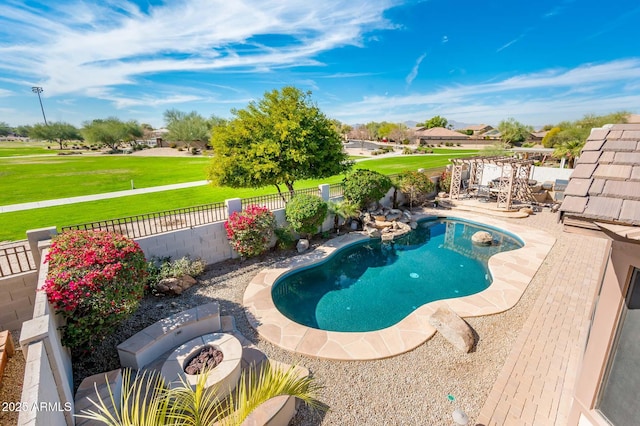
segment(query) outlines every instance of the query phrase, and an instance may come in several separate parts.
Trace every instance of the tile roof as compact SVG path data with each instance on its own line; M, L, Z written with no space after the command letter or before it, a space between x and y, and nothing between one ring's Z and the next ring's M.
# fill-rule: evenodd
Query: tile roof
M589 136L570 179L561 208L563 215L580 219L621 225L640 226L640 124L615 124L592 130Z
M455 131L440 127L436 127L428 129L416 131L416 137L431 138L429 137L438 138L463 139L468 139L468 136Z

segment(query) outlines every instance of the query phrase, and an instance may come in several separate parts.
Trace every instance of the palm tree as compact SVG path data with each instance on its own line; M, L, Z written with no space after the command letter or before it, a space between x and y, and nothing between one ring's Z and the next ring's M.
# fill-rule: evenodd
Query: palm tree
M339 220L340 218L346 221L348 219L355 218L359 216L359 211L357 206L345 200L337 202L330 201L328 204L328 209L329 213L334 215L334 230L337 230L339 227Z
M301 377L298 368L294 366L287 369L273 367L268 361L257 367L253 366L243 372L236 388L228 398L221 400L217 397L215 387L205 388L208 372L202 372L194 390L184 378L178 387L169 388L162 377L156 372L138 374L132 379L130 370L124 370L120 394L118 402L110 386L108 390L109 399L105 400L97 393L97 401L90 400L97 410L84 410L77 416L104 423L109 426L158 426L165 425L188 426L208 426L218 422L223 426L240 425L259 405L276 396L289 395L300 399L313 409L325 410L316 396L320 388L309 376ZM114 410L110 407L119 407Z
M564 142L555 149L552 156L559 159L563 157L567 159L568 165L569 168L573 168L575 160L579 156L581 151L584 146L585 142L582 140L576 139L572 139Z

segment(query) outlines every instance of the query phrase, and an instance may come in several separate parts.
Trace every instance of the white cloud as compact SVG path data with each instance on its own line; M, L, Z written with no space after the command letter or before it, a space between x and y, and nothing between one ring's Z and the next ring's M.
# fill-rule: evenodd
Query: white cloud
M0 97L5 97L12 96L14 94L13 92L9 90L3 89L0 88Z
M623 89L629 85L636 85L640 78L640 59L629 59L597 64L585 64L569 70L552 69L537 73L518 75L506 79L471 85L452 85L429 92L415 93L403 96L369 96L358 102L348 103L329 113L344 122L354 122L376 120L394 120L423 119L427 116L439 114L460 121L481 121L493 123L517 114L532 124L543 124L547 122L556 122L558 117L572 114L577 117L587 113L605 113L623 109L635 111L640 103L640 95L632 95Z
M362 44L364 34L374 29L393 27L382 15L399 0L383 0L372 2L365 0L329 0L321 2L266 0L182 0L149 7L147 14L131 1L114 0L95 4L85 2L59 3L50 6L53 10L47 13L16 3L0 5L0 27L11 28L11 45L0 45L0 57L11 57L12 61L1 61L0 69L29 77L42 86L52 95L72 93L99 96L105 88L137 84L142 76L177 71L250 71L319 64L315 57L319 53L342 46Z
M441 41L443 44L448 42L449 41L448 36L446 36L446 35L442 37L442 41Z
M419 66L426 56L426 52L419 57L417 59L415 64L410 73L406 76L405 80L407 84L408 85L412 85L411 84L418 75L419 70Z

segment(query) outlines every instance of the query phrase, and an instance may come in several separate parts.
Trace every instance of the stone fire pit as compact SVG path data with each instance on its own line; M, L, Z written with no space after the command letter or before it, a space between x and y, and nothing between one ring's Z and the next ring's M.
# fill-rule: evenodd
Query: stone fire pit
M181 382L180 377L184 377L194 389L201 375L192 375L184 373L184 368L190 359L206 346L211 346L223 352L223 359L221 363L211 370L206 381L206 389L213 386L217 388L216 395L221 399L225 397L235 388L240 376L241 370L242 347L240 341L232 335L223 333L211 333L192 339L174 350L164 363L162 367L162 374L170 387L180 386Z

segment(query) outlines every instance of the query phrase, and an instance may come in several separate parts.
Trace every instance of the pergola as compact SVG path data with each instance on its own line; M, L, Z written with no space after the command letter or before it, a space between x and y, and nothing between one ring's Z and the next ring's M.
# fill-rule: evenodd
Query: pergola
M465 165L468 166L470 175L467 188L477 188L481 185L484 167L485 165L489 164L497 166L501 168L501 178L498 183L497 191L497 207L509 210L513 200L529 202L532 198L528 183L533 160L519 159L513 157L501 156L479 157L472 157L452 159L452 174L450 192L450 200L459 199L462 180L462 172Z

